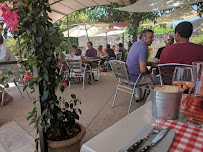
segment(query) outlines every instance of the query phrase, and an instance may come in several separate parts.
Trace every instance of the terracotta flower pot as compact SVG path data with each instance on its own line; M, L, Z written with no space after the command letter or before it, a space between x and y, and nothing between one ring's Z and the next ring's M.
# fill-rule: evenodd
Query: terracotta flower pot
M86 131L85 127L81 124L77 122L76 123L79 127L80 125L81 131L78 135L73 138L67 140L59 141L49 141L48 139L48 143L49 151L52 152L80 152L81 145L80 144L80 143L86 132Z

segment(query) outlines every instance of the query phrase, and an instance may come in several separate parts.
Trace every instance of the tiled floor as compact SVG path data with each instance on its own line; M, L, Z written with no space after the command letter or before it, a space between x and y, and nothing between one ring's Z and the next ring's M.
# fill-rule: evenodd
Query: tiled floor
M127 115L128 108L131 95L123 92L119 92L117 97L117 101L114 108L111 108L116 87L117 83L115 77L112 72L106 72L101 74L103 75L99 81L94 81L94 85L90 85L86 84L85 86L85 90L82 89L82 85L80 84L75 85L71 85L71 89L67 88L63 94L60 94L64 97L69 101L71 93L76 94L83 103L79 105L82 111L82 115L80 117L80 122L85 126L87 131L85 136L82 141L82 144L95 136L107 128ZM11 87L9 93L14 97L14 101L11 102L7 105L0 109L0 125L14 120L28 132L31 136L35 138L37 130L33 129L34 125L27 125L30 123L26 119L28 115L27 113L32 110L33 105L25 92L23 93L24 97L21 97L16 87ZM144 101L137 103L133 101L132 107L132 111L144 104ZM36 97L32 93L32 98Z

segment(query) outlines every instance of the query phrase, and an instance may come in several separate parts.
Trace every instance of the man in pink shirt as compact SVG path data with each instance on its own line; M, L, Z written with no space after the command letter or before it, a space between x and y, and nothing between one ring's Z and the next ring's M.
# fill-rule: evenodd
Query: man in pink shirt
M189 42L189 39L192 34L193 30L193 27L191 23L189 22L182 22L178 24L175 29L175 37L176 43L165 48L162 52L160 58L160 62L161 64L170 63L174 63L191 64L195 61L203 61L203 45L199 45L192 43Z

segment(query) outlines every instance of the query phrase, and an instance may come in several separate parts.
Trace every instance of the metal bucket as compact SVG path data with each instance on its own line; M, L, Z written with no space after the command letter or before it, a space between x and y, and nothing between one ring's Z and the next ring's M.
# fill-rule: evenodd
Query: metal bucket
M151 88L152 106L152 115L157 118L165 119L169 119L174 120L178 118L180 106L182 96L182 92L185 91L181 88L177 88L179 89L179 92L178 93L162 92L154 90L155 87L164 87L162 86L154 86Z

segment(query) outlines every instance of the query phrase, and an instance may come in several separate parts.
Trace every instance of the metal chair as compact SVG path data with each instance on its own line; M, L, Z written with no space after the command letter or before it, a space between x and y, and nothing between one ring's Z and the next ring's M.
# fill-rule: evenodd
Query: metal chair
M185 64L173 63L168 63L166 64L159 64L158 67L159 72L160 76L160 79L161 85L172 85L173 72L174 72L175 67L181 66L186 67L192 67L192 65Z
M111 60L110 63L112 70L114 73L116 77L118 83L115 95L112 106L113 108L116 100L116 99L118 91L118 90L123 91L127 93L131 94L131 98L128 111L128 115L130 112L131 106L133 98L135 99L134 95L135 89L138 85L138 82L142 74L138 74L137 73L138 77L136 81L133 85L130 83L127 69L126 63L122 61L115 60ZM145 88L144 94L142 99L143 101L146 91L146 89ZM125 81L122 84L121 80ZM141 87L140 84L139 87ZM146 88L148 88L147 85ZM144 84L143 86L145 86Z
M61 64L60 68L59 66L60 69L59 74L62 74L63 72L64 79L67 80L67 79L70 74L69 68L66 70L62 70L64 69L62 68L67 65L67 62L66 65L65 64Z
M97 82L101 76L100 66L101 68L100 64L101 60L97 60L99 61L94 61L89 64L94 64L92 68L91 66L92 72L96 72L97 76L97 80L96 78Z
M124 62L126 62L128 54L128 52L125 53Z
M16 86L18 90L20 93L21 97L23 97L23 95L20 89L18 84L23 81L23 77L22 72L19 68L18 71L13 72L14 74L7 79L3 85L4 92L3 90L2 92L2 96L1 107L3 107L4 100L4 96L7 91L8 93L8 88L6 89L5 85L10 82L13 82ZM32 100L27 90L27 88L25 89L26 93L31 101L32 101ZM25 86L24 84L23 87Z
M122 52L118 52L117 54L116 52L116 60L120 60L121 61L122 56Z
M70 79L73 77L78 78L82 78L83 80L83 88L84 90L85 76L86 73L90 75L91 79L91 84L93 84L92 73L91 66L89 64L85 64L84 68L82 65L82 60L67 60L67 64L69 68L70 72L69 77L70 75ZM70 87L70 81L69 82L69 89Z

